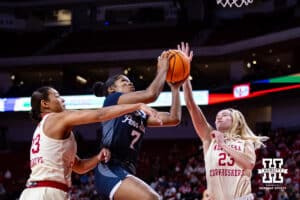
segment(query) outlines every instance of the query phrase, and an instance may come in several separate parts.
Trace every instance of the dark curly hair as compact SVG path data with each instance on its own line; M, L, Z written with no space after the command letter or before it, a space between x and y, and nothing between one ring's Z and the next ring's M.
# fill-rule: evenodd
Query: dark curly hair
M33 120L37 122L40 122L42 118L41 115L41 100L48 100L49 92L49 90L53 87L45 86L43 87L42 87L33 92L31 98L31 108L30 115Z

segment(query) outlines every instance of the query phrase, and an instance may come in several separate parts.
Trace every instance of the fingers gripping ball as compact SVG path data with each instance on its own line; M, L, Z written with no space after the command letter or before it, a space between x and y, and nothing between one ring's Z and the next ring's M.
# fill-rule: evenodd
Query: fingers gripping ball
M184 80L189 76L190 72L190 62L187 56L182 53L181 51L177 50L170 50L171 52L171 56L169 60L169 68L167 74L166 81L170 83L176 83Z

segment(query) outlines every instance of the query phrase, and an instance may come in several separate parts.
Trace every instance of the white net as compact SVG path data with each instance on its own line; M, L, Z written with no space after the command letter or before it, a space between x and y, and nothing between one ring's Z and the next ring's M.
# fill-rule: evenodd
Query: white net
M222 6L225 7L234 7L232 6L237 7L242 7L244 5L246 6L254 2L252 1L254 0L217 0L217 4Z

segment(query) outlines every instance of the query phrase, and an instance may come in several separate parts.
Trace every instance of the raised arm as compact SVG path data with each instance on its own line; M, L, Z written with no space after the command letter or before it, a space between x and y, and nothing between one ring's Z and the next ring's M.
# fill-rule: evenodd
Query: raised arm
M180 102L179 89L181 87L182 83L181 84L177 84L175 85L169 84L171 88L172 94L172 101L171 105L170 110L169 112L158 112L158 117L162 120L162 124L159 124L156 119L152 116L149 117L147 122L147 126L149 127L166 126L175 126L179 124L181 120L181 115L182 111Z
M146 103L150 103L155 101L158 97L164 86L165 80L166 80L166 76L169 65L169 55L170 55L168 51L164 51L158 58L157 69L157 73L154 79L150 85L146 90L137 91L128 93L121 95L118 101L118 104L139 103L139 102Z
M133 112L137 110L142 110L151 115L157 116L157 112L153 109L149 107L142 103L138 103L136 104L127 104L110 106L101 108L97 110L90 110L70 111L66 111L62 113L62 120L64 121L65 125L72 127L73 126L92 123L105 121L113 119L121 116L127 113L129 113Z
M209 145L211 141L210 131L211 133L212 128L208 123L201 109L198 107L193 98L192 91L192 87L191 83L189 79L187 79L183 84L184 97L186 104L186 105L191 116L194 127L198 135L202 141L204 145L204 150L205 152ZM189 59L191 63L193 56L193 51L191 51L188 43L181 42L181 44L177 45L177 49L181 51L182 51Z
M204 143L208 143L209 145L211 141L211 137L210 133L213 129L212 128L207 121L201 109L198 107L193 98L192 91L192 87L190 81L191 80L186 80L183 85L184 97L186 104L188 110L191 116L191 117L193 124L194 127L198 135L202 141Z

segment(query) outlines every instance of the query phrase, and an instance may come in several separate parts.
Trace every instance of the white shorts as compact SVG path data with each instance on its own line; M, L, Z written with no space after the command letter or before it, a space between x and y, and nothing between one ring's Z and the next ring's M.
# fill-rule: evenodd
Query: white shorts
M68 193L62 190L50 187L38 187L34 188L26 188L22 193L19 200L32 200L36 199L41 200L70 200L70 197Z

